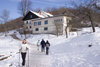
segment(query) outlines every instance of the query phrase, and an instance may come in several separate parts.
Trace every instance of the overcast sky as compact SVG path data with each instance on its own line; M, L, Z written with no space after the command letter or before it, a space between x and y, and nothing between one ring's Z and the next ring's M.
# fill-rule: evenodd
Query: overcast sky
M33 3L32 7L33 9L40 8L43 10L45 7L57 7L57 8L61 7L65 7L65 3L68 8L68 6L73 7L69 4L71 4L71 1L74 1L72 0L31 0ZM18 2L21 0L0 0L0 11L1 13L4 9L10 11L10 18L14 19L20 17L21 16L18 12L17 6L18 8ZM75 1L77 2L82 1L82 0L73 0Z

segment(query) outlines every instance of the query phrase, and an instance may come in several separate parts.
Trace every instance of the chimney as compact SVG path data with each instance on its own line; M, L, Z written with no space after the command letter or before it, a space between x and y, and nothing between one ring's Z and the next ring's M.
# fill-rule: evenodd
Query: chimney
M48 12L46 13L48 13L52 15L52 13Z
M41 11L40 14L41 16Z
M49 14L54 15L52 13Z

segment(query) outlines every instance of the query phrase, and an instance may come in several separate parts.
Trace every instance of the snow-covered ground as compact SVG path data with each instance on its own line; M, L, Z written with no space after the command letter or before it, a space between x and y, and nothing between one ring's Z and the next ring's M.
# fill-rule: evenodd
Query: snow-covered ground
M49 58L46 58L46 61L51 62L50 63L51 67L100 67L100 42L99 44L100 38L100 28L96 28L96 32L95 33L91 33L92 29L90 28L83 28L82 31L74 32L67 33L69 34L69 36L67 39L65 35L62 35L58 37L54 35L48 34L29 35L27 35L27 42L31 43L36 44L37 41L40 40L44 39L45 41L48 40L49 40L50 44L51 44ZM17 66L19 62L19 54L17 54L19 47L19 46L22 42L16 40L11 37L11 36L9 35L14 33L14 31L11 31L9 32L7 37L5 37L3 33L0 33L0 57L1 55L0 59L4 57L8 57L8 58L4 60L0 60L0 67L9 67L9 65L13 64L13 67L17 67ZM39 58L41 58L46 57L45 53L41 54L38 55L43 55L38 58L40 59L35 59L36 62L36 60L45 61L45 60ZM23 34L21 38L21 35L17 32L16 31L15 35L21 39L24 39L25 38ZM43 67L42 64L38 67ZM88 47L88 45L93 45L90 47ZM36 50L35 49L36 52L34 54L38 53L37 52ZM32 52L33 51L31 47ZM42 52L38 52L39 53L40 53ZM5 56L2 56L3 55Z

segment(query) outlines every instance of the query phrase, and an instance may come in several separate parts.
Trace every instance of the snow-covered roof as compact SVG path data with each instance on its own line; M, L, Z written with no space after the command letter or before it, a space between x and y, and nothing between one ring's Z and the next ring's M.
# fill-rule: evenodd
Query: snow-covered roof
M47 12L42 11L38 12L40 13L44 16L46 17L50 17L53 16L53 15Z
M36 12L33 11L29 11L41 18L45 18L45 17Z
M52 14L45 12L44 13L50 16L54 16Z
M42 11L41 11L38 13L33 11L29 11L41 18L52 17L53 15L49 13Z

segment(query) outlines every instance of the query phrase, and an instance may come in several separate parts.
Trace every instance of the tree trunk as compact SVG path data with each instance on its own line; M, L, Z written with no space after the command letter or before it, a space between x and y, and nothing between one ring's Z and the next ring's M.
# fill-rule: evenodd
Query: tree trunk
M58 30L57 32L57 38L59 35Z
M56 32L57 38L59 36L58 29L56 25Z
M65 30L66 34L66 38L68 38L67 28L67 26Z
M6 26L5 29L5 36L7 36L6 30Z
M95 28L93 22L91 20L91 24L92 26L93 32L95 32Z
M24 30L25 40L26 38L26 30Z
M91 16L89 16L90 22L91 20L91 24L93 31L94 33L95 31L95 29L94 24L91 18Z

